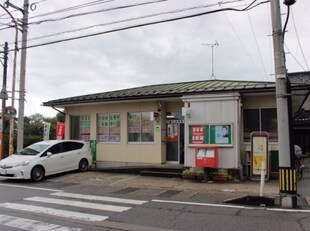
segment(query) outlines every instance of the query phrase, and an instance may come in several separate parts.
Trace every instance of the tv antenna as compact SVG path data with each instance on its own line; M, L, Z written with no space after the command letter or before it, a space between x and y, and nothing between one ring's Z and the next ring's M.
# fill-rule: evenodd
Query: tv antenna
M215 43L211 44L201 44L204 45L209 46L211 47L212 55L212 73L210 79L213 80L211 79L216 79L215 75L214 74L214 47L217 47L219 44L216 40Z

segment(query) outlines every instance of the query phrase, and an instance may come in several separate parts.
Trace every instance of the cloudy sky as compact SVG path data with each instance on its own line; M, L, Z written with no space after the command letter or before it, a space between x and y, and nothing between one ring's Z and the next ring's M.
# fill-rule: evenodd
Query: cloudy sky
M96 0L29 0L31 7L29 18L26 76L26 91L25 116L39 113L47 117L56 116L56 110L41 106L42 102L61 98L154 84L202 80L210 79L212 72L212 48L214 56L214 74L216 79L237 80L274 81L273 51L270 4L262 0L254 1L257 6L248 11L240 11L250 5L254 0ZM285 37L286 64L289 72L309 71L307 62L310 62L310 23L310 0L298 0L292 7ZM0 7L0 48L2 52L4 42L9 42L10 48L14 48L15 33L13 28L5 29L11 21L5 11ZM125 28L181 17L212 11L218 12L176 21L129 29ZM12 90L13 52L10 52L8 71L8 91ZM283 26L287 15L287 9L280 0ZM9 6L8 10L18 19L23 18L21 13ZM16 90L19 89L20 56L18 57ZM23 0L9 0L15 5L22 8ZM235 11L224 10L228 8L239 10ZM4 71L1 63L0 72ZM10 98L6 105L11 104ZM18 100L15 104L18 110ZM1 5L6 1L0 0Z

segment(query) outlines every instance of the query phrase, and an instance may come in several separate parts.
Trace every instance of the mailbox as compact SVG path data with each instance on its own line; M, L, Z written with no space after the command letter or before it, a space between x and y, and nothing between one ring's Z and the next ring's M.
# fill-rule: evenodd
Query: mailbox
M218 166L218 146L206 145L198 145L196 146L195 147L195 155L196 167L202 167L217 168Z

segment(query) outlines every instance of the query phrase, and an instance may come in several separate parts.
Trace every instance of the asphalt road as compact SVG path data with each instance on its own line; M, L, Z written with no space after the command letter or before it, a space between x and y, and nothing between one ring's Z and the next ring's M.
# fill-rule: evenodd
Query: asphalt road
M218 183L209 184L178 179L167 179L152 177L143 177L135 175L114 174L91 171L84 173L75 172L49 177L43 182L35 183L28 181L0 181L0 230L6 231L35 230L71 231L116 230L214 230L222 231L231 230L293 230L299 231L310 230L310 208L306 206L298 209L285 209L273 207L238 205L223 202L224 200L247 195L258 195L259 189L259 182L248 181L242 182ZM303 179L298 182L298 192L309 199L310 191L310 170L306 167ZM278 185L276 179L265 183L266 196L272 197L278 193ZM309 159L305 162L308 167Z

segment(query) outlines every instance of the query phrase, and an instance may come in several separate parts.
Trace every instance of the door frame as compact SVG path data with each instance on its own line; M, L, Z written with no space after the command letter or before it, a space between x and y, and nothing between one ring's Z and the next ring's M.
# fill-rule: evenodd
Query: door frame
M183 153L184 156L184 128L183 130L183 134L181 134L181 124L185 125L184 124L184 120L176 119L172 119L174 120L167 120L166 123L166 142L170 142L167 140L169 139L168 132L168 124L177 124L178 135L177 146L178 153L177 154L177 161L168 161L166 155L166 163L171 164L180 164L181 162L181 154ZM183 138L183 144L181 147L181 135ZM168 156L168 145L166 146L167 150L166 152ZM183 148L183 150L180 149ZM184 160L184 157L183 158Z

